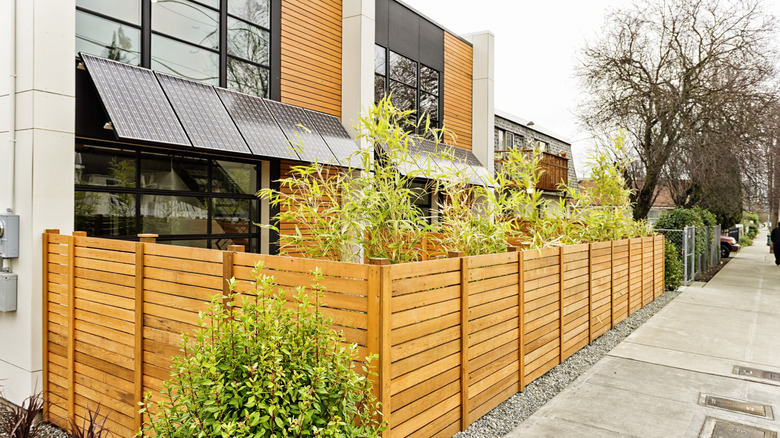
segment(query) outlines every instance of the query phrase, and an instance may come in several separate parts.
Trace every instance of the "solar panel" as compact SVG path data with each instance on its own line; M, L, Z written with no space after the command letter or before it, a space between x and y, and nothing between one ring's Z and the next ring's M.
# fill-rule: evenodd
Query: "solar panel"
M212 86L160 73L155 73L159 80L161 85L192 142L193 146L223 151L247 153L251 152Z
M149 70L85 54L80 55L93 81L111 121L117 138L190 146L191 144L153 72Z
M217 88L217 93L246 141L252 152L256 155L286 159L300 159L299 155L292 149L290 143L282 130L263 102L261 98L223 89Z
M274 101L263 99L272 114L278 122L286 136L291 141L291 145L295 147L301 159L306 161L322 163L339 164L339 162L333 154L326 143L314 128L312 123L307 116L305 110L302 108L284 104Z
M336 158L345 166L348 162L354 168L358 168L362 167L360 157L356 156L349 158L359 150L357 143L351 139L349 135L337 117L322 113L309 110L305 110L306 113L311 121L313 126L320 134Z

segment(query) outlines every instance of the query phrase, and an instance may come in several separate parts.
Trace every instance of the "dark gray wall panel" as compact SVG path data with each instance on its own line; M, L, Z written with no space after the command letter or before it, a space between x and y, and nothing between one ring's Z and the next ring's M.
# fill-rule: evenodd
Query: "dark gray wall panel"
M291 141L291 145L295 147L302 160L311 162L315 162L326 164L340 164L331 151L328 146L316 130L307 116L305 110L302 108L269 100L264 100L271 113L278 122L286 136Z
M411 10L397 2L390 0L389 7L389 48L398 53L415 60L419 60L420 52L420 22L421 18Z
M112 123L117 137L124 139L146 141L190 146L191 144L153 72L149 70L85 54L80 54Z
M384 47L388 47L389 35L389 4L391 0L376 0L375 7L376 7L375 16L376 20L375 33L375 39L376 43Z
M261 98L218 88L217 92L228 112L233 119L252 152L256 155L286 159L300 159L299 155L293 150L287 138L276 121L271 114Z
M434 24L424 19L420 19L420 36L419 40L420 52L420 56L419 60L422 64L435 69L441 72L444 70L444 31Z
M175 110L192 142L192 146L231 152L249 153L250 149L245 142L215 91L211 86L160 73L155 73Z

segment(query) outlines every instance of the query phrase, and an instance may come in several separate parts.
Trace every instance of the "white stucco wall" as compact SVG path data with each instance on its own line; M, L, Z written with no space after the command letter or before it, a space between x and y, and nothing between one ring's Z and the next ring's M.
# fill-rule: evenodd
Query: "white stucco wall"
M11 271L18 274L18 308L16 312L0 313L0 383L4 398L17 404L34 392L42 389L42 317L41 294L42 261L41 234L46 229L55 228L69 234L73 227L73 179L75 107L75 0L1 0L0 5L3 36L0 40L0 118L0 175L4 176L0 193L0 210L11 209L20 216L20 257L10 260ZM13 89L11 53L15 54L16 72L15 93ZM16 115L15 127L10 127L11 111ZM11 32L11 18L15 18L15 37ZM17 97L12 109L12 93Z
M344 0L342 6L342 122L352 138L356 138L358 132L354 128L359 117L366 112L374 100L374 65L376 16L375 7L375 0Z
M494 124L494 97L495 73L494 68L495 36L488 31L469 34L464 37L473 44L473 81L472 126L473 132L472 151L475 155L485 166L492 175L494 171L494 153L493 146Z

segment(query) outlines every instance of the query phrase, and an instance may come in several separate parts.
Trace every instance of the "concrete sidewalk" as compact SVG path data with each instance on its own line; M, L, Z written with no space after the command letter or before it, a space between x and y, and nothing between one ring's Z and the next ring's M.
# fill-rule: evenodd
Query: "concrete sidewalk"
M768 253L765 231L756 237L754 246L742 249L706 286L689 287L572 384L510 433L507 437L660 437L776 438L780 428L780 291L780 268L774 265L774 256ZM740 375L737 366L761 370L769 373L743 371Z

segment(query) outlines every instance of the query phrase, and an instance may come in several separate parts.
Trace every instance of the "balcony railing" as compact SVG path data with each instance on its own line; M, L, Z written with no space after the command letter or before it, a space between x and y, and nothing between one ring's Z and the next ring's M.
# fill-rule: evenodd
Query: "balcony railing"
M541 152L542 156L540 164L543 170L540 180L537 186L539 189L547 191L559 191L559 184L568 185L568 164L569 158L548 152ZM527 149L521 151L530 159L533 154L533 150ZM501 163L507 160L501 159L496 159L496 170L501 169ZM497 150L495 154L501 154L502 156L510 150Z

